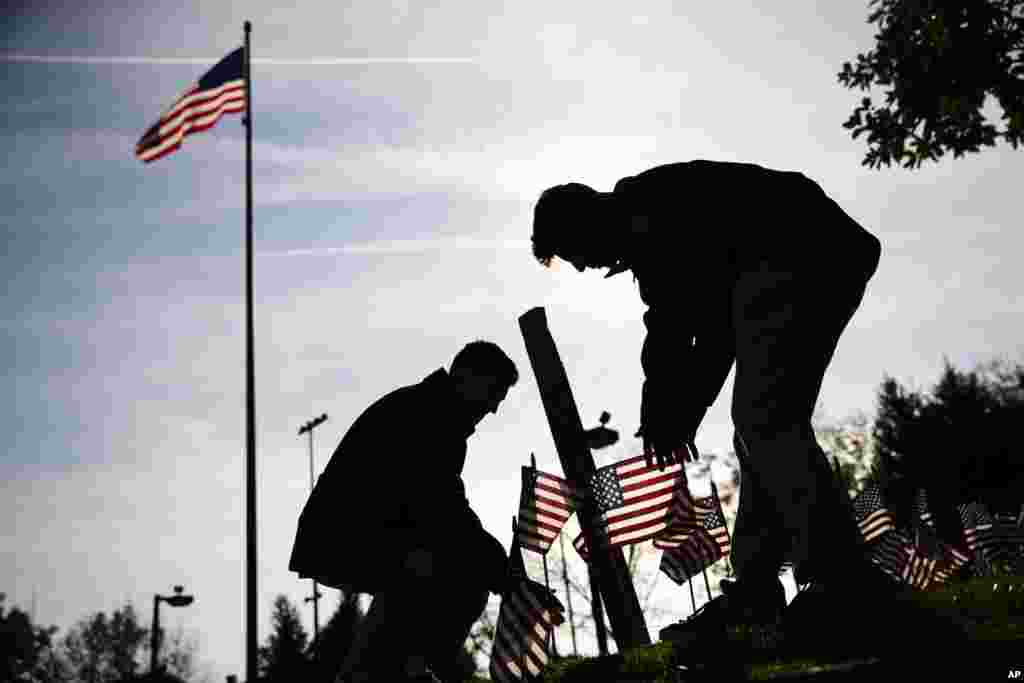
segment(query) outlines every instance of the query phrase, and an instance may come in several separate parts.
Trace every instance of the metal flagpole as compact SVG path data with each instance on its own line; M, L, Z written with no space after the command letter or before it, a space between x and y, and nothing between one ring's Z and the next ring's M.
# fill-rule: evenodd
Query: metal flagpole
M710 584L707 575L705 567L702 567L702 572L706 587L708 601L712 600L711 599Z
M692 585L692 576L687 579L687 583L689 587L691 598L691 602L692 610L691 615L696 612L695 598L694 591Z
M257 531L256 508L254 368L253 293L253 265L252 252L253 218L252 151L251 62L251 48L250 37L252 26L251 21L244 21L244 53L245 115L243 120L246 130L246 249L245 262L246 268L245 283L246 305L246 384L247 388L246 413L247 430L246 453L246 513L247 521L246 594L246 683L255 683L257 676Z
M567 571L567 565L564 547L564 536L560 529L559 536L562 564L563 577L565 585L567 605L569 616L570 630L572 638L573 648L573 654L578 657L578 652L576 634L571 596L570 584Z

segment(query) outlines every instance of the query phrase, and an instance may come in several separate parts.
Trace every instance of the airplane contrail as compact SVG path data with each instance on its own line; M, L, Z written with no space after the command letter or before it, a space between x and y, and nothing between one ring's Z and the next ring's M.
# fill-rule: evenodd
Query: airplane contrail
M351 254L401 254L418 253L446 249L469 250L500 250L509 249L520 250L529 246L529 240L507 239L493 239L466 237L450 237L445 238L407 239L386 240L356 243L334 247L318 247L302 249L295 249L278 252L264 252L268 256L317 256Z
M254 57L251 62L256 65L279 66L329 66L391 64L466 64L475 63L477 59L470 57L329 57L294 59L270 58L262 58ZM87 64L185 64L204 65L218 62L219 57L202 58L186 57L112 56L37 55L23 54L2 54L0 58L2 62L17 62Z

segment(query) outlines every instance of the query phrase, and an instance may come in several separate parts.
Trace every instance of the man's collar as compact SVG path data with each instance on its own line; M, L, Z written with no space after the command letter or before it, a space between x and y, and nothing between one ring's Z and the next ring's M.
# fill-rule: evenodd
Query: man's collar
M472 424L470 420L463 416L463 404L461 398L455 390L454 380L445 368L440 367L425 378L424 384L436 386L438 392L449 398L454 409L449 415L451 428L455 429L461 438L467 438L475 432L476 426Z

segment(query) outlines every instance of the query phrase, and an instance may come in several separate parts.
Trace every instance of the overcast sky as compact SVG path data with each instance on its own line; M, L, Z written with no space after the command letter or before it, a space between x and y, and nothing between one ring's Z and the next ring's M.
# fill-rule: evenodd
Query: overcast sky
M528 251L532 202L548 185L575 180L608 191L617 179L665 162L699 159L748 162L806 173L884 244L880 267L835 356L820 396L824 412L835 419L874 409L875 392L886 373L914 386L930 386L947 360L964 368L999 356L1021 361L1024 285L1013 262L1023 250L1019 214L1024 155L1005 147L911 171L864 169L864 146L840 126L860 97L835 81L843 62L873 46L867 2L777 2L771 15L751 2L682 3L502 2L358 2L327 11L277 8L277 3L161 0L126 9L111 3L16 3L3 20L0 75L6 107L0 117L3 295L0 304L5 382L0 420L5 452L0 467L0 589L46 624L67 628L84 615L133 602L147 622L152 594L182 583L197 599L188 609L165 610L164 623L183 626L200 641L202 664L215 680L244 671L244 132L237 114L187 141L180 152L146 166L132 156L138 137L187 86L242 41L242 21L252 20L254 65L255 297L260 640L266 636L272 599L282 592L299 606L310 632L309 586L286 569L298 514L310 490L308 449L297 428L324 412L330 419L316 431L317 472L353 419L384 392L421 380L474 338L494 340L517 362L522 380L471 439L464 477L471 502L489 528L507 545L519 494L519 468L534 452L542 470L561 472L516 319L531 307L544 306L587 427L606 409L626 439L595 456L602 465L637 453L643 306L631 278L540 267ZM730 379L697 436L702 451L724 453L731 448ZM647 620L652 633L689 610L689 594L665 581L659 602L678 613ZM820 259L836 259L823 224ZM338 593L328 589L321 622L334 610ZM418 453L388 453L396 467ZM680 225L680 230L714 230L715 225Z

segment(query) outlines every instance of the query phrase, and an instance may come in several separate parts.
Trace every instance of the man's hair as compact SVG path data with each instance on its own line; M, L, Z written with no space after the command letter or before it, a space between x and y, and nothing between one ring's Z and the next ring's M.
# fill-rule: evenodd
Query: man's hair
M466 369L477 374L491 375L503 382L508 387L512 387L518 381L519 373L513 361L506 355L502 349L492 342L478 340L469 343L460 350L453 359L451 367L453 371L457 369Z
M558 249L580 235L580 227L589 223L589 215L593 210L593 199L598 196L598 192L587 185L573 182L554 186L547 189L542 193L534 207L532 242L533 255L543 266L549 266Z

